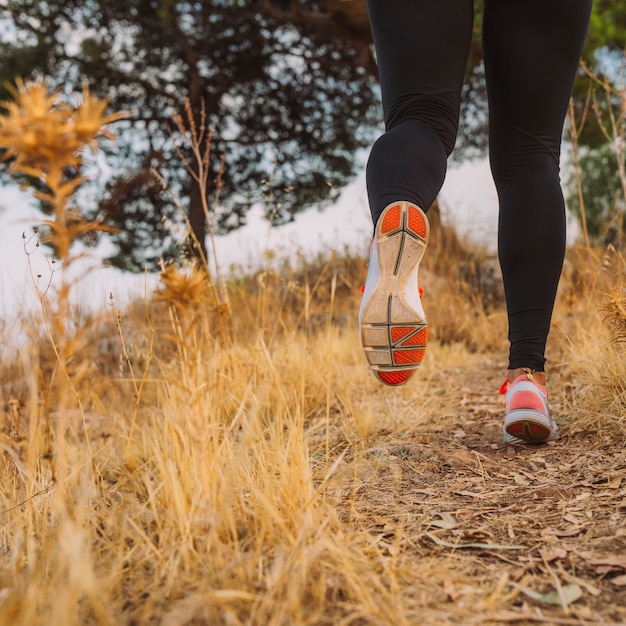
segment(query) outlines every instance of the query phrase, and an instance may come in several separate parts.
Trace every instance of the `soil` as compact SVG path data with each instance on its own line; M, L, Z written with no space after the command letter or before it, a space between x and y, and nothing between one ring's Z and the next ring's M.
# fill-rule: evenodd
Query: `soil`
M502 382L502 370L496 359L486 358L481 368L450 368L440 371L433 381L454 395L453 410L449 411L445 422L423 432L381 436L366 452L373 473L353 492L345 491L338 505L355 532L366 531L392 564L398 578L399 594L411 623L477 623L626 624L626 450L595 433L573 432L568 424L567 385L555 378L552 414L560 425L561 437L557 442L536 446L507 446L501 441L502 397L495 392Z

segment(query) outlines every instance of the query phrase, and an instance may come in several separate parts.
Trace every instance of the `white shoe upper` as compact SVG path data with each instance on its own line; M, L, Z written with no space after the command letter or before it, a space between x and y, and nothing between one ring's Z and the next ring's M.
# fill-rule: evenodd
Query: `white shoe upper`
M557 440L559 436L558 426L551 417L548 404L548 394L546 388L523 375L511 383L507 383L505 401L505 417L503 427L503 434L504 442L515 444L538 443ZM524 437L516 436L523 433Z

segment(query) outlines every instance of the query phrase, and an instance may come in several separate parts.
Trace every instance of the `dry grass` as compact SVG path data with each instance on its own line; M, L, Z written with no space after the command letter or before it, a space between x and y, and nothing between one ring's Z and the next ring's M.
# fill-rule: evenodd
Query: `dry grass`
M625 623L626 551L626 460L624 327L626 264L616 251L569 250L550 342L550 403L564 435L558 443L518 450L501 444L502 401L496 392L505 374L506 324L495 261L466 247L432 212L432 244L421 276L433 339L418 377L402 389L382 388L365 368L355 322L366 261L345 253L232 280L225 295L202 269L167 268L158 291L125 311L87 317L69 306L70 285L61 273L61 288L42 293L42 315L25 317L21 347L1 360L0 473L0 623L15 626L133 625L168 626L248 625L583 624ZM94 227L66 213L71 197L50 149L25 168L37 168L57 211L50 232L58 234L69 259L73 232ZM0 141L11 150L24 139L3 119ZM51 100L64 132L74 129L73 111ZM102 103L89 100L88 110L104 123ZM90 124L96 140L101 126Z
M94 336L72 360L89 365L90 384L81 387L85 424L75 403L67 402L62 420L56 403L60 390L49 391L47 414L41 402L44 373L53 369L44 349L25 351L21 363L4 363L5 408L2 438L0 623L19 625L124 624L263 624L624 623L626 467L623 343L615 342L599 308L605 303L615 317L623 296L601 297L621 271L617 262L605 269L571 251L557 309L551 383L554 412L562 423L563 439L555 445L517 450L501 444L498 386L502 379L505 347L499 325L484 321L504 314L496 305L464 305L465 325L447 341L438 318L443 307L459 305L459 288L431 271L425 282L435 339L417 380L402 389L383 389L367 371L360 354L355 319L364 260L348 256L259 275L230 284L232 326L220 324L219 305L193 276L167 276L156 299L106 321L85 320ZM106 350L117 353L119 368L109 368L95 349L97 333L111 340ZM477 327L485 347L477 351Z

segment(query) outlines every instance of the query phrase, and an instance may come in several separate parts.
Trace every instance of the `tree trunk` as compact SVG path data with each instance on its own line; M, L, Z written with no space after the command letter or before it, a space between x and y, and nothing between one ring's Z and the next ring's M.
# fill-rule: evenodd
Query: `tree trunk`
M206 237L207 231L206 224L206 220L202 203L201 191L199 185L194 181L192 181L189 197L188 216L190 232L190 237L189 248L192 258L196 258L204 264L208 261L206 242Z

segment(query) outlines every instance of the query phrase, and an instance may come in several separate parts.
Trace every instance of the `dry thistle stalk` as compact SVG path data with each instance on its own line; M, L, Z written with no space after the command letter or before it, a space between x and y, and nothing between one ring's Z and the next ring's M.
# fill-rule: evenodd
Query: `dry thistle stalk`
M73 105L62 99L60 92L51 90L45 80L25 82L18 80L15 87L8 86L13 100L0 102L0 162L8 162L10 173L26 175L44 186L42 191L33 183L33 195L49 207L51 218L44 221L47 228L44 238L53 248L57 257L62 261L60 284L57 288L56 302L49 302L48 289L38 291L45 329L59 368L73 395L85 425L85 419L78 387L80 380L85 377L86 368L77 366L72 354L81 346L81 332L71 327L70 300L71 283L66 275L72 261L78 258L70 256L70 249L76 240L90 232L110 230L103 222L86 220L73 202L76 192L85 179L81 172L87 150L96 151L101 140L114 138L106 126L124 117L126 113L105 114L107 101L96 98L84 87L81 101ZM66 386L61 386L57 408L59 416L57 435L58 457L67 460L62 453L68 414L68 398ZM51 388L52 378L41 389ZM89 438L85 437L89 448Z
M44 222L49 230L46 239L53 247L57 256L64 261L68 261L71 244L87 232L109 230L107 226L99 222L89 222L82 217L78 209L70 206L70 202L85 178L79 175L85 149L96 150L101 139L112 139L113 135L106 127L113 122L125 117L126 113L104 114L108 102L94 97L87 88L83 89L82 101L74 107L62 100L58 92L51 91L44 80L26 82L18 80L16 86L8 86L14 100L0 102L0 161L9 162L9 171L24 174L44 183L47 191L35 191L34 196L51 207L53 218Z
M230 340L231 313L228 305L220 300L215 284L209 278L205 267L194 263L183 267L170 265L163 267L160 276L161 285L155 295L155 301L166 304L172 327L173 335L169 338L173 341L182 363L190 364L198 355L198 351L214 345L214 340L224 343Z

